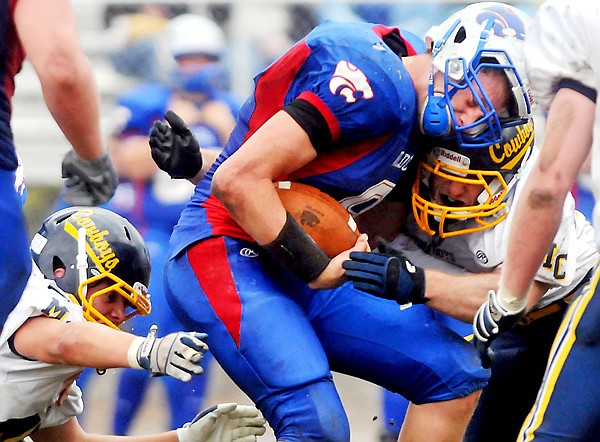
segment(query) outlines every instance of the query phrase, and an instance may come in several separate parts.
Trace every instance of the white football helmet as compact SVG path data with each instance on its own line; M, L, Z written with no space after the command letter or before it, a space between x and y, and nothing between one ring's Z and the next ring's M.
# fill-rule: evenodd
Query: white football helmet
M425 35L426 46L432 50L433 62L427 101L422 117L421 125L425 134L432 136L456 136L460 145L466 146L482 147L501 142L501 128L522 124L530 117L532 100L526 75L523 47L528 26L531 20L525 13L510 5L493 2L482 2L469 5L451 16L438 26L433 26ZM511 94L508 101L506 114L498 115L477 76L480 71L497 68L506 78ZM483 116L472 124L460 126L450 103L456 91L470 89L482 112ZM444 73L444 94L438 94L433 92L433 78L434 68Z
M226 48L226 41L224 33L218 24L206 17L200 15L188 13L180 15L170 20L167 30L168 41L171 54L174 58L189 56L207 56L216 60L221 58Z

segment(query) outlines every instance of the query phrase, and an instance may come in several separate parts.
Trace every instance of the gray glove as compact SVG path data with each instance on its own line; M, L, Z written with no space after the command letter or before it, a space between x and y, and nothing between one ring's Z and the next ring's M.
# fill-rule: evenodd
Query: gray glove
M83 160L74 150L70 150L64 157L62 163L62 176L65 180L65 190L64 197L67 203L71 205L88 206L96 206L106 203L114 195L118 182L117 174L107 153L103 154L100 158L92 161Z
M266 421L258 409L253 406L245 405L241 405L234 403L224 403L203 411L196 416L192 421L177 429L177 435L180 442L255 442L257 436L263 435L266 431L265 425Z
M156 338L157 327L154 323L146 338L138 337L131 344L128 351L128 361L132 368L149 370L152 376L159 376L166 375L174 377L185 382L191 381L193 375L198 375L203 372L203 368L197 364L202 363L203 355L208 349L207 343L203 342L207 337L205 333L191 332L182 332L172 333L162 338Z

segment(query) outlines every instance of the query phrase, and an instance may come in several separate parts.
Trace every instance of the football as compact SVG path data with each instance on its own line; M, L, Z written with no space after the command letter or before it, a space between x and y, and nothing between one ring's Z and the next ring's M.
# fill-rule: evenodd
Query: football
M279 197L284 207L300 225L304 230L330 258L354 246L360 233L354 220L342 205L332 197L316 188L305 184L294 182L283 181L274 183Z

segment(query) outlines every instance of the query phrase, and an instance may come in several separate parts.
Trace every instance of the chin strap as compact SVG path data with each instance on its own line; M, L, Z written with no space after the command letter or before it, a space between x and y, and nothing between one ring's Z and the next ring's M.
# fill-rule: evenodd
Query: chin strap
M435 137L442 137L450 134L451 130L451 116L445 94L436 93L434 90L434 66L432 62L430 72L428 86L428 93L421 117L421 129L424 134Z

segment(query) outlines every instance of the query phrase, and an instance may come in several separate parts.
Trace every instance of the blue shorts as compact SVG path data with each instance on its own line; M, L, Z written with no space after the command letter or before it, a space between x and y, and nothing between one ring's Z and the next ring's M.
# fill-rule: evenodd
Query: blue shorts
M550 354L544 377L534 406L523 426L518 441L556 441L560 440L579 441L597 441L600 434L600 385L597 378L600 371L600 289L599 285L600 275L600 266L597 265L589 284L584 285L567 310L555 338Z
M15 175L14 171L0 170L0 221L0 229L3 238L0 244L0 329L4 324L9 314L18 302L25 287L31 272L31 259L28 236L25 219L20 198L17 194L14 187Z
M185 328L208 333L208 343L212 353L231 378L260 408L280 440L313 440L323 437L327 440L346 440L347 420L332 379L331 371L352 375L401 394L416 404L447 400L465 396L485 386L490 373L483 369L474 347L440 321L434 311L421 304L401 311L396 302L378 298L356 290L348 283L334 290L313 290L277 265L253 244L225 237L218 237L199 242L169 262L165 271L167 300ZM328 431L337 434L335 438L323 434Z

